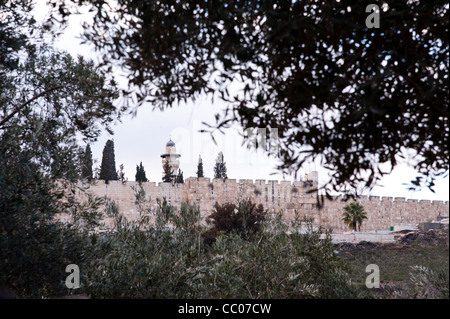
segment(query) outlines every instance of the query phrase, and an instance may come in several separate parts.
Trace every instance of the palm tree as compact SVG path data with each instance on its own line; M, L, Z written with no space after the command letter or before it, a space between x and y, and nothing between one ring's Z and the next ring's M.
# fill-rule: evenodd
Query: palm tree
M348 205L344 207L343 217L342 220L345 224L349 226L349 228L355 231L361 230L360 229L361 225L364 219L367 219L367 216L363 206L358 203L353 202Z

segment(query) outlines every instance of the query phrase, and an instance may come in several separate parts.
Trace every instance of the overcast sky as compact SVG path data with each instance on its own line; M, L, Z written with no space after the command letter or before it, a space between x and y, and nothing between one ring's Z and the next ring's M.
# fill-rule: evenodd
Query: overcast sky
M162 174L162 167L160 154L164 153L166 142L171 138L176 144L177 152L181 154L180 167L185 178L196 175L199 154L202 156L205 176L212 178L215 160L219 151L223 152L228 172L228 177L232 179L239 179L292 180L291 176L284 177L275 170L277 159L268 157L261 152L247 150L242 144L243 139L239 135L239 127L227 130L225 135L215 134L216 146L208 134L202 134L198 132L202 127L201 122L215 123L214 115L226 106L219 101L215 100L214 104L208 99L201 99L193 103L185 104L162 111L152 111L151 105L144 105L138 109L137 116L133 118L129 116L123 118L122 123L117 123L113 128L115 134L111 136L105 131L95 144L91 145L95 163L94 168L100 165L104 145L108 139L114 139L116 165L118 170L120 164L124 164L125 176L129 180L135 180L136 166L142 161L148 179L153 182L161 182ZM437 180L434 194L427 189L417 192L409 192L402 183L408 182L417 175L413 168L401 164L381 181L382 185L371 190L370 195L377 196L387 196L420 199L449 200L449 177ZM67 51L75 56L79 54L95 60L95 53L86 45L81 45L78 36L82 30L81 22L84 17L71 17L70 23L64 33L55 43L56 47ZM309 164L299 172L300 176L314 170L319 171L319 183L327 180L327 174L318 164ZM38 0L37 18L42 17L46 12L45 8L40 6L45 0Z

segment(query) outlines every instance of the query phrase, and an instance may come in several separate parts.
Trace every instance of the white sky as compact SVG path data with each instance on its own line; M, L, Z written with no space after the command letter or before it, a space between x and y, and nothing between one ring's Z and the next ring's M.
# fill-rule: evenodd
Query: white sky
M215 123L214 115L226 106L217 101L213 105L209 99L200 99L194 103L190 103L162 111L152 111L150 104L139 107L136 118L124 117L121 123L117 123L113 128L115 134L111 137L106 131L101 135L96 143L91 146L95 163L94 168L100 165L104 145L108 139L114 138L116 166L118 170L120 164L124 164L125 176L129 180L135 180L136 166L142 161L148 179L153 182L161 182L162 174L162 167L160 154L164 153L166 143L170 136L176 144L177 152L181 154L180 167L185 179L191 176L196 176L198 156L202 156L205 176L212 179L215 160L219 151L223 152L228 172L228 177L232 179L239 179L292 180L292 177L279 174L271 175L275 170L276 160L256 151L250 151L241 145L243 140L238 133L238 128L227 130L225 135L219 134L215 135L218 146L214 145L208 134L202 134L198 132L201 127L201 122ZM425 188L419 192L409 192L402 183L407 183L416 176L415 170L405 164L395 168L391 175L386 175L381 182L382 186L374 187L369 194L375 196L405 197L411 199L449 200L449 177L437 180L434 194ZM55 42L55 46L60 49L65 50L75 56L81 54L96 61L96 54L86 45L81 45L77 36L82 30L81 25L82 17L72 17L69 25L62 36ZM325 182L327 173L318 165L311 164L299 171L299 177L313 170L319 170L319 182ZM46 10L39 6L37 17L44 15ZM38 5L44 4L45 0L38 0Z

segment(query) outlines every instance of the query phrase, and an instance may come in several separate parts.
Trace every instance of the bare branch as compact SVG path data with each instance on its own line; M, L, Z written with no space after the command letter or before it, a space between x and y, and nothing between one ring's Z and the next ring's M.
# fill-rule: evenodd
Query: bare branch
M55 90L59 89L63 87L63 85L56 85L34 96L28 100L21 104L20 104L13 109L12 112L0 120L0 129L5 129L4 124L7 122L16 114L23 108L37 99Z

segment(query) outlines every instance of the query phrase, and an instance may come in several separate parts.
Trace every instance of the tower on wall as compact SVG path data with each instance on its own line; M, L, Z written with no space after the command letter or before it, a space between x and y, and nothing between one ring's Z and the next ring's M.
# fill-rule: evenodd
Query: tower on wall
M160 155L162 159L162 166L164 171L164 166L167 158L172 172L175 174L178 172L179 166L179 157L181 157L181 155L177 153L176 154L176 149L175 144L171 139L166 143L165 152L165 153Z

